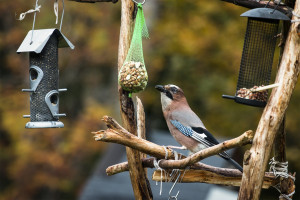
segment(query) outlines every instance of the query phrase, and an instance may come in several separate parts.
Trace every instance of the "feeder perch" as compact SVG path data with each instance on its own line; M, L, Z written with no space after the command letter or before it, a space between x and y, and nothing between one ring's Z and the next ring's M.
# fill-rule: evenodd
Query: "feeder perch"
M247 27L245 37L243 51L241 61L237 87L235 96L223 95L223 98L233 99L235 102L247 105L259 107L265 107L268 96L267 90L265 93L255 93L247 92L251 89L258 86L269 85L271 75L274 53L276 45L276 37L280 20L291 20L286 15L276 10L268 8L257 8L246 12L241 15L243 17L248 17Z
M30 88L21 90L24 92L30 92L30 115L24 115L25 118L30 118L30 122L26 124L25 128L60 128L65 127L63 123L59 121L59 117L67 116L64 114L59 114L59 93L68 90L66 89L58 89L59 84L58 77L59 79L58 60L58 48L67 47L74 49L74 45L57 29L44 29L40 30L35 30L29 31L26 37L17 51L16 53L29 52L29 72Z

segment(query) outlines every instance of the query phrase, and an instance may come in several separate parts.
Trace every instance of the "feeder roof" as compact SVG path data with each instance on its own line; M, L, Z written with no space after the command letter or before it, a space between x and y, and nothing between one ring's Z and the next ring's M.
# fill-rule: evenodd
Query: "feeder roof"
M42 29L38 30L33 30L33 38L32 35L32 30L28 32L28 33L21 45L17 51L17 53L26 52L31 52L40 53L43 49L48 41L52 34L57 34L58 38L58 48L69 47L72 49L76 48L75 47L58 29ZM32 44L30 44L31 42L31 37L32 39Z
M260 18L265 19L282 20L290 20L290 18L286 16L286 15L281 12L280 11L268 8L255 8L257 9L252 9L242 14L241 16L244 17Z

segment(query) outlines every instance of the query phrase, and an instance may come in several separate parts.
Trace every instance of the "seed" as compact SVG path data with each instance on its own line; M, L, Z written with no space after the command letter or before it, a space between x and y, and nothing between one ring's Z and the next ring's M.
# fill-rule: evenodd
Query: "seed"
M131 92L137 92L142 90L146 87L148 79L147 73L145 68L144 64L140 62L136 62L130 61L131 62L124 63L124 64L121 69L119 75L119 83L122 87L124 89Z
M267 101L268 96L268 92L267 91L253 92L251 91L254 89L256 89L261 87L263 86L255 86L250 89L242 88L237 91L236 96L242 98L254 100L261 101Z

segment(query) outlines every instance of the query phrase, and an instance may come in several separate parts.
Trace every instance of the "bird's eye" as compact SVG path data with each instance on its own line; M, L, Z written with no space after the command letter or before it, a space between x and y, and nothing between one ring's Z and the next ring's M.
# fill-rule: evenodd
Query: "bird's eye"
M172 94L173 93L177 93L178 91L179 90L175 87L171 87Z

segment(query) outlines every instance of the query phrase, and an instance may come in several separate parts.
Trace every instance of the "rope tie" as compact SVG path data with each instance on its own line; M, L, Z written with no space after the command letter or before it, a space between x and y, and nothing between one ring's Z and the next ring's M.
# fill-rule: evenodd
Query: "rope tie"
M157 161L156 157L155 159L154 157L154 168L155 166L156 170L160 170L161 171L161 175L160 188L160 193L159 193L161 197L162 189L162 185L163 175L163 171L165 174L165 178L166 176L166 171L159 166L159 164L161 160ZM156 182L156 186L158 184L157 180Z
M163 145L163 147L165 151L165 158L167 161L168 157L168 152L167 148Z
M186 168L183 172L182 177L181 174L180 169L173 169L170 175L170 179L169 182L171 182L174 180L175 180L169 192L169 196L168 200L177 200L180 190L178 190L175 196L172 196L171 194L173 189L178 182L181 182L186 172L189 168ZM168 175L167 171L160 167L159 164L161 160L157 161L157 160L155 157L153 163L156 170L160 170L161 174L160 189L160 197L162 193L162 187L163 173L165 173L165 175L166 179ZM177 160L181 159L181 155L179 156L178 152L177 152L173 150L174 154L174 160ZM168 158L168 150L164 145L163 147L165 151L165 160L169 159ZM181 179L179 181L179 179L181 175ZM156 182L156 185L158 185L158 182Z
M172 196L171 194L173 189L178 182L180 183L182 180L187 170L188 172L189 168L190 167L188 167L184 169L182 176L181 176L181 172L180 169L173 169L170 175L171 176L170 181L170 182L174 180L176 176L176 179L169 192L169 196L168 200L177 200L177 198L180 192L180 190L178 190L175 196ZM174 153L175 160L179 160L181 159L181 155L180 154L180 158L175 150ZM179 181L180 175L181 177L181 178Z
M20 14L19 19L16 19L22 21L26 16L28 14L33 13L40 12L41 5L39 5L34 8L36 9L31 9L25 12Z
M300 18L300 15L296 14L293 10L292 13L295 17ZM300 22L300 19L295 19L297 20L291 20L291 23Z
M56 23L55 24L59 23L58 22L58 0L55 0L54 5L54 13L56 17Z
M290 197L295 193L295 189L293 192L287 195L286 194L282 194L278 197L280 198L284 198L288 200L292 200Z
M276 178L278 177L282 177L286 179L289 178L290 178L294 181L295 181L295 177L292 177L294 176L288 174L288 162L282 162L276 161L274 157L273 157L269 163L270 165L270 169L268 170L274 174ZM282 194L280 188L280 183L274 186L273 186L280 194L279 198L283 198L282 197L288 200L293 200L290 197L295 193L295 189L292 193L288 194Z
M157 161L156 157L155 159L154 157L154 163L153 163L155 168L157 169L155 170L160 170L161 172L160 191L160 195L161 197L162 190L162 186L163 172L165 173L165 177L167 177L167 172L159 166L159 164L161 160ZM165 151L165 158L167 161L168 155L168 151L166 147L164 145L163 147ZM156 185L158 185L158 183L156 180Z

